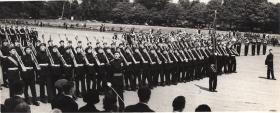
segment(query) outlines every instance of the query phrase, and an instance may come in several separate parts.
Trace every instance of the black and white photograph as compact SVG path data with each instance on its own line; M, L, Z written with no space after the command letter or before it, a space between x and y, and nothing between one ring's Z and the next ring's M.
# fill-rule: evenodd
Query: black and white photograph
M102 112L280 112L280 0L0 0L0 101L2 113L79 113L85 112L89 113Z

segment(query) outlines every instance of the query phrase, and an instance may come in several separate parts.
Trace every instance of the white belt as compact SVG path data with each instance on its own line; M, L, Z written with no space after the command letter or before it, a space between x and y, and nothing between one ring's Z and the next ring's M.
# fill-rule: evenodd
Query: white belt
M19 69L16 67L12 68L8 68L8 70L12 71L17 70Z
M124 75L121 73L114 73L113 76L116 77Z
M32 70L34 68L32 67L26 67L27 70Z

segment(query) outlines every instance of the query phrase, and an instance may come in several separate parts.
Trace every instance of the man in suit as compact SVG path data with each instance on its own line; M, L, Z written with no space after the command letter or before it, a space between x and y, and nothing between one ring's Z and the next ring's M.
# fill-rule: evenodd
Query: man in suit
M87 91L85 95L84 93L83 100L86 104L87 103L86 105L80 108L78 112L101 112L95 107L95 103L96 104L100 101L99 96L99 92L96 90L89 90L91 91Z
M52 105L53 104L57 106L53 106L51 107L59 109L63 112L77 112L78 110L78 105L74 100L72 97L75 91L74 82L70 81L69 81L64 85L63 86L63 90L64 94L59 96L59 97L56 98L56 101L53 101Z
M54 98L53 99L51 103L51 107L52 109L57 108L57 106L61 105L60 104L59 100L63 95L64 97L63 87L67 82L68 84L68 80L64 79L60 79L56 81L54 85L55 85L55 86L58 91L58 92Z
M140 88L137 93L139 98L139 103L138 103L134 105L127 106L125 109L125 112L154 112L154 110L150 109L148 105L147 104L150 99L151 94L151 90L149 88L145 87L141 88Z
M270 48L269 53L266 58L265 63L267 66L267 79L270 79L270 74L271 76L271 78L274 80L276 80L274 76L273 62L273 58L272 49L271 50Z
M17 81L15 81L13 85L10 87L13 87L14 91L15 96L14 94L14 96L9 98L5 100L4 105L4 111L1 112L17 112L16 109L16 107L20 104L25 103L25 104L27 103L23 100L25 99L21 97L24 97L22 96L24 88L23 89L24 83L24 82L19 80Z

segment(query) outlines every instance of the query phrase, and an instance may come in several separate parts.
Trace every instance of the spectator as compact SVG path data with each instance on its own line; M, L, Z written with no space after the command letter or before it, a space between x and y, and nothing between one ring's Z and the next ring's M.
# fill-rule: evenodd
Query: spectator
M61 99L64 95L63 90L63 86L69 81L65 79L59 79L61 80L57 80L55 83L55 84L56 89L57 87L58 93L53 99L51 102L51 105L52 109L57 108L58 108L59 105L60 107L60 97Z
M95 104L96 104L100 101L99 99L99 95L98 91L94 90L91 90L87 92L83 97L83 101L87 103L87 104L79 109L79 112L98 112L100 111L96 109Z
M172 104L173 108L173 112L183 112L183 111L185 107L185 97L183 96L179 96L174 99Z
M58 106L54 107L57 108L61 110L63 112L77 112L78 110L78 105L74 100L72 97L72 96L74 93L75 92L74 83L70 81L69 81L64 85L63 86L63 92L65 93L58 98L56 98L56 102L59 102L57 103L52 103Z
M69 81L65 79L60 79L56 81L55 84L56 89L57 87L58 93L57 95L63 94L63 86Z
M103 100L103 104L104 112L118 112L119 110L117 106L117 99L115 95L114 96L112 91L109 91L109 93L105 94L105 96Z
M211 112L211 110L209 106L205 104L201 104L203 105L199 105L195 110L195 112Z
M125 112L155 112L151 109L150 109L148 105L147 106L149 99L150 101L151 91L149 88L145 87L138 89L138 92L137 92L139 100L139 103L135 104L136 105L131 105L125 108Z
M23 92L24 88L23 90L24 82L22 81L15 81L13 85L10 87L13 87L15 95L14 96L9 98L5 100L4 105L4 112L17 112L14 110L19 110L22 106L26 106L24 105L22 105L18 106L18 105L23 103L27 104L24 100L24 98L22 98ZM16 109L17 108L19 109Z
M31 113L30 107L27 103L23 102L25 103L21 103L16 106L14 110L14 112L23 113Z

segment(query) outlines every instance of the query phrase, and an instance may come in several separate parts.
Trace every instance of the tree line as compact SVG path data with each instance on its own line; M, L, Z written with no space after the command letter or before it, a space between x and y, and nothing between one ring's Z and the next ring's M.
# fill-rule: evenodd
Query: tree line
M207 4L199 1L200 0L179 0L178 4L170 3L169 0L136 0L132 3L128 2L130 0L84 0L80 3L76 0L70 1L59 1L37 2L4 2L0 3L0 12L1 10L0 18L9 18L49 19L57 19L62 17L65 19L69 19L73 16L76 20L95 20L104 22L108 22L126 24L143 24L147 25L170 26L182 27L201 28L209 28L213 27L213 23L215 11L217 11L217 20L216 18L217 29L222 30L229 30L248 31L259 32L280 33L280 4L273 4L265 0L210 0Z

